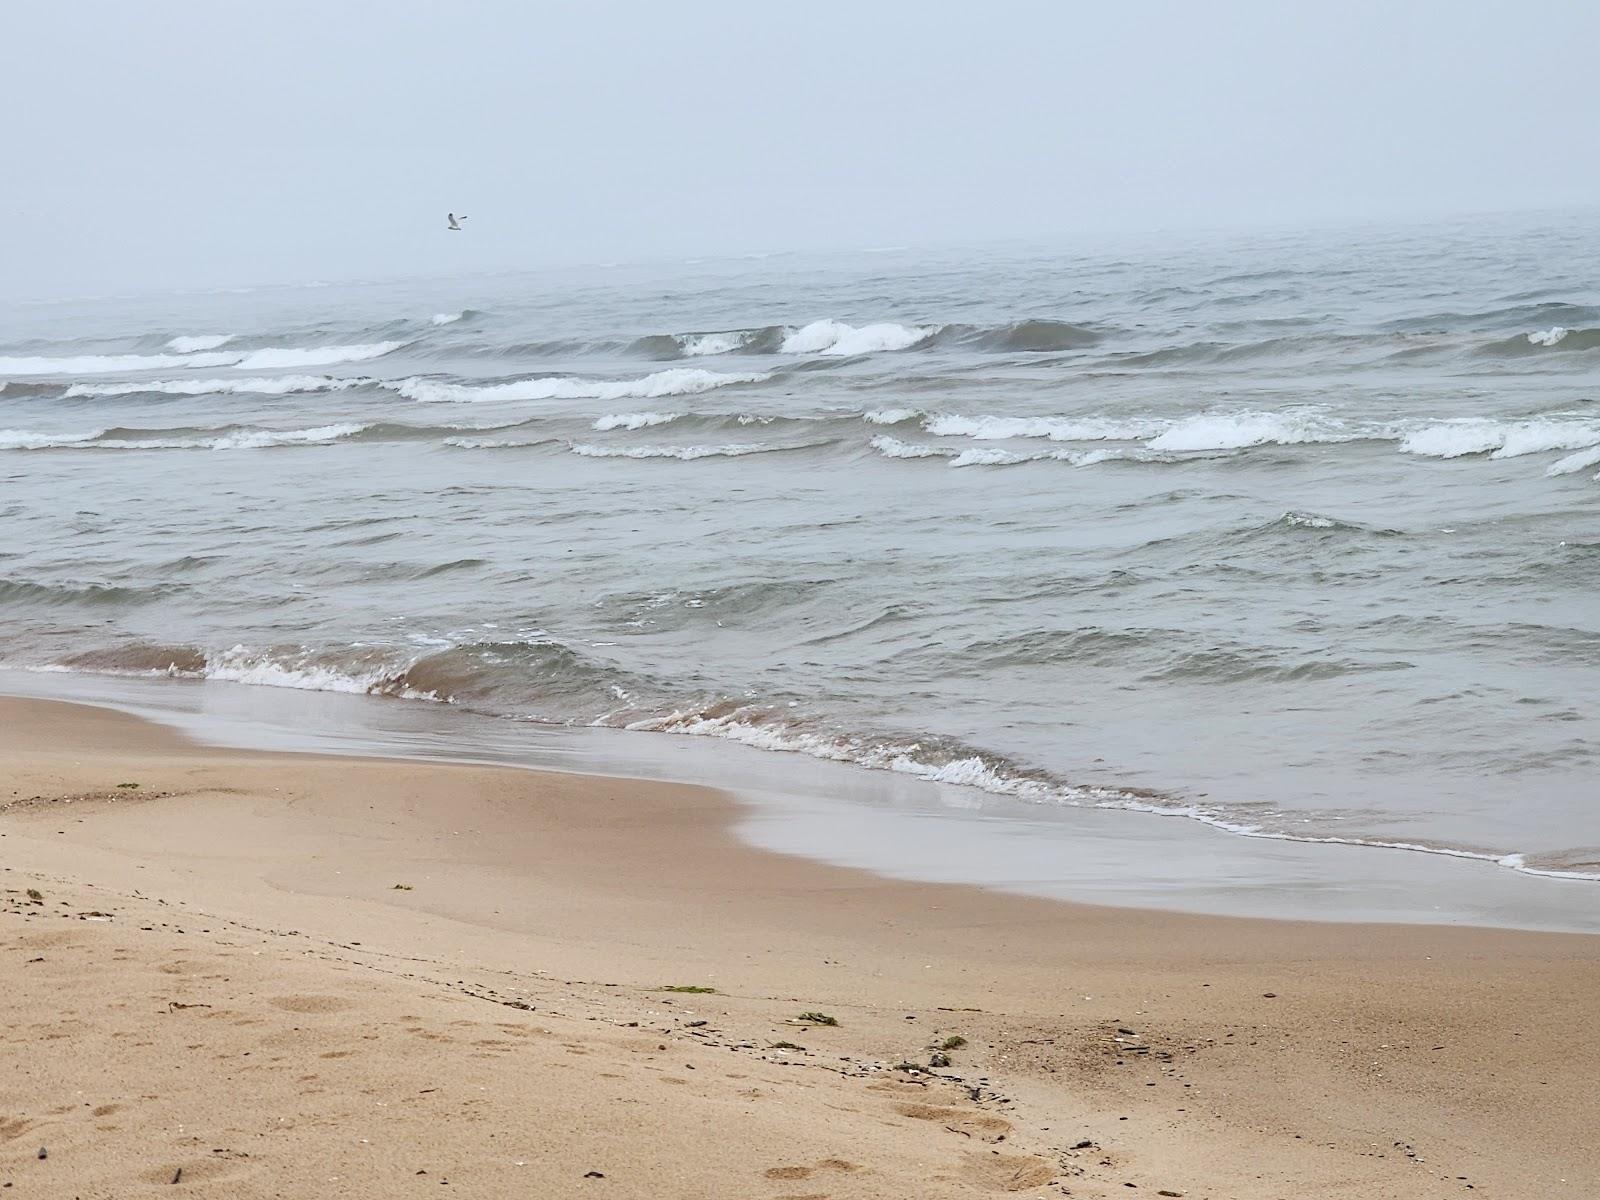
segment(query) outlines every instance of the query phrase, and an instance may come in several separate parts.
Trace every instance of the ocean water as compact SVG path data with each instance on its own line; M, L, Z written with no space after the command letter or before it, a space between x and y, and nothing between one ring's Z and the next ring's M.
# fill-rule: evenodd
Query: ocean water
M3 304L0 313L0 665L36 670L209 678L271 687L366 693L523 721L714 738L919 777L1042 806L1117 808L1251 837L1365 842L1482 858L1513 870L1600 877L1600 215L1570 214L1287 233L754 257L440 279Z

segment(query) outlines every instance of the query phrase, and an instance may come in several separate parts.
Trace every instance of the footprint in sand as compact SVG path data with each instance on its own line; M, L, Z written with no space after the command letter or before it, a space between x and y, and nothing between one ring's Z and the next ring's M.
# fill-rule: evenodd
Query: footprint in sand
M283 1010L298 1013L329 1013L342 1011L352 1007L352 1002L336 996L318 995L291 995L271 998L269 1002L274 1006Z
M767 1178L775 1180L796 1180L809 1178L821 1171L849 1173L861 1170L861 1165L837 1158L827 1158L812 1166L795 1165L768 1168L764 1173Z
M972 1110L913 1103L903 1103L895 1106L895 1111L907 1117L941 1123L949 1130L987 1142L996 1142L1003 1139L1012 1129L1011 1123L1001 1118Z
M1005 1155L973 1153L969 1157L962 1173L970 1182L987 1190L1003 1192L1017 1192L1030 1190L1049 1184L1056 1176L1056 1170L1047 1160L1031 1155Z

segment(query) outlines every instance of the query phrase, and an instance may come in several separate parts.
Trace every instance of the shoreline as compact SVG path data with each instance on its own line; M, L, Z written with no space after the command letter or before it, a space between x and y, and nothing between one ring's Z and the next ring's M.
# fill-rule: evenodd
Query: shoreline
M1600 1050L1580 1035L1600 1014L1600 941L1588 936L1467 928L1262 921L1082 905L953 885L903 882L751 847L730 832L737 802L708 788L519 769L220 750L106 708L0 699L0 753L14 796L0 796L0 904L8 1049L23 1069L0 1087L0 1173L20 1197L57 1195L65 1178L85 1196L167 1194L173 1172L220 1195L390 1195L443 1171L476 1194L574 1194L598 1170L610 1195L1125 1195L1124 1186L1198 1196L1352 1195L1578 1197L1600 1173L1594 1088ZM804 1011L835 1016L837 1027L802 1022ZM217 1070L181 1070L212 1053Z
M758 847L914 882L965 884L1073 902L1209 915L1344 922L1459 925L1600 934L1600 890L1586 874L1550 873L1472 851L1362 839L1256 836L1177 813L1110 807L1047 804L794 752L777 752L715 737L643 736L632 730L539 724L376 696L209 681L72 673L36 673L12 669L0 672L0 694L101 705L144 717L213 745L553 770L716 787L740 797L739 835Z

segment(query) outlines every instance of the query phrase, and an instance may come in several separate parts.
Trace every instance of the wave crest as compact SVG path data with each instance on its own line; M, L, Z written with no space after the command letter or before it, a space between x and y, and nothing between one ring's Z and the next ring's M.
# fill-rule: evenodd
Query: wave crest
M181 436L149 436L150 431L117 429L55 434L13 430L0 431L0 450L92 449L97 450L161 450L184 449L222 450L261 449L282 446L324 445L358 434L372 427L357 423L342 423L296 430L274 430L242 428Z
M99 384L75 383L63 393L63 398L108 397L141 394L193 395L230 394L280 395L343 390L372 382L362 378L341 378L322 376L291 375L291 376L138 381Z
M570 376L551 376L514 380L497 384L456 384L418 376L383 384L406 398L423 403L462 403L573 399L655 399L669 396L697 394L723 387L766 381L770 376L764 373L722 374L695 368L672 368L631 380L607 380Z
M1101 340L1099 334L1088 328L1050 319L1026 319L996 329L982 330L974 339L979 346L988 349L1034 353L1089 348Z
M757 443L743 443L712 446L608 446L574 443L569 447L572 452L584 457L642 459L667 458L688 461L711 457L733 457L798 448Z
M405 345L403 341L393 340L367 344L300 348L292 347L265 348L245 354L233 365L241 369L252 370L290 369L308 366L319 366L368 361L389 354Z
M236 365L239 356L231 354L199 353L187 355L167 354L145 355L130 354L116 355L86 355L63 357L0 357L0 376L75 376L181 367L227 367Z
M639 412L631 413L606 414L596 419L592 427L598 431L607 431L616 429L631 430L662 425L676 420L684 414L678 413Z
M928 340L938 330L937 326L908 326L892 323L877 323L858 328L835 320L825 319L808 324L786 335L779 348L781 353L795 355L851 356L908 349Z
M1555 450L1579 450L1600 444L1600 421L1544 419L1516 422L1470 418L1438 422L1410 431L1402 438L1399 448L1402 452L1421 456L1447 459L1487 453L1493 458L1509 458Z
M175 336L166 343L167 347L179 354L189 354L202 351L216 350L234 340L234 335L211 335Z
M1285 445L1351 441L1361 436L1318 413L1302 411L1258 412L1240 412L1199 414L1179 421L1146 443L1148 449L1159 451L1193 451L1237 449L1266 444Z

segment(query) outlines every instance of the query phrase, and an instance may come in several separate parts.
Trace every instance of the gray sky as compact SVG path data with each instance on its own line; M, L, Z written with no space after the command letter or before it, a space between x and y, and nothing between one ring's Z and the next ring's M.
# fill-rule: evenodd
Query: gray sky
M1155 3L678 0L384 2L43 0L0 4L0 171L0 293L41 296L214 284L423 274L676 255L903 244L1181 226L1273 223L1600 203L1600 101L1594 86L1600 3L1560 0L1534 5L1483 2ZM444 232L446 209L470 215L466 234Z

